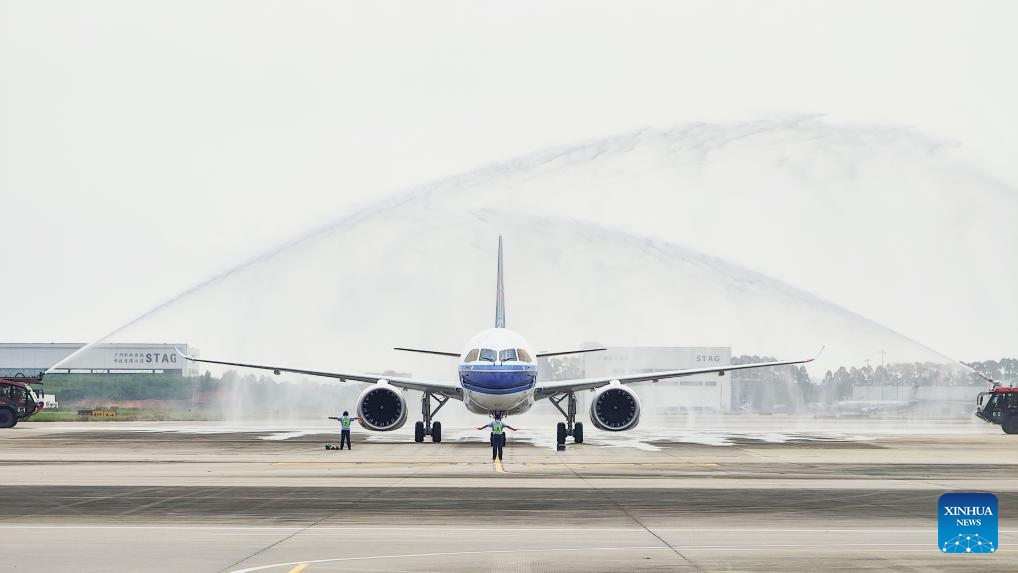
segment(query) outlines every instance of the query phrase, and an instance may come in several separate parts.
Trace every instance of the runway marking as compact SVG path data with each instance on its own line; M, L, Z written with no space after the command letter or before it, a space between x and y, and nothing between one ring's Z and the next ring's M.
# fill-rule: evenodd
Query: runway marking
M595 484L585 478L570 465L567 463L562 464L577 478L594 491L601 493L605 498L616 506L629 519L635 523L648 533L654 537L681 559L687 565L698 573L702 571L700 567L678 549L653 530L647 526L624 506L606 493L602 493Z
M525 549L478 551L445 552L367 556L321 559L298 562L283 562L232 570L228 573L250 573L300 564L335 563L340 562L416 558L504 554L566 552L619 551L672 551L670 547L654 546L634 546L632 547L596 547L574 548ZM684 550L705 550L750 551L769 548L778 548L784 550L799 548L799 552L808 552L827 548L838 552L843 551L839 546L811 545L799 545L789 544L785 545L719 546L698 546L678 547ZM876 553L880 552L895 553L937 553L936 549L923 548L925 549L855 549L856 552ZM898 544L882 544L889 547L898 547ZM1002 550L997 552L1018 552L1018 550Z
M310 563L305 562L298 565L290 569L288 573L300 573L302 572L310 566Z
M290 533L283 533L284 537L257 551L231 564L230 568L255 558L265 552L281 544L286 542L307 530L318 526L325 521L339 514L343 510L336 510L309 524L305 525ZM404 476L391 482L381 486L351 501L351 503L357 503L369 498L373 494L377 494L409 477L410 476Z
M397 467L410 465L447 466L462 466L471 465L471 462L460 462L428 461L424 462L412 461L399 462L395 461L287 461L273 462L270 465L277 466L374 466L395 466Z
M288 531L305 529L305 526L244 526L118 525L83 524L79 525L11 524L0 524L0 530L6 529L27 530L93 529L98 530L184 530L207 531ZM745 532L750 533L765 532L788 533L849 533L853 532L894 533L927 533L936 532L938 528L878 529L860 529L856 528L844 529L829 528L789 529L763 528L655 528L656 531L679 532ZM608 532L644 532L643 528L636 527L624 528L591 528L585 527L519 528L503 527L493 528L473 527L445 528L429 526L427 531L458 532L489 531L542 532L571 532L575 531ZM308 531L348 531L353 532L376 531L391 531L421 532L420 527L341 527L317 526ZM1000 533L1018 533L1018 530L1010 530L1000 529Z
M312 461L286 461L270 462L275 466L367 466L417 466L421 465L441 467L450 466L469 466L476 462L462 461L333 461ZM621 468L634 467L657 467L665 469L678 468L716 468L721 466L717 463L653 462L635 462L629 463L609 462L581 461L568 463L579 467L592 466L604 468L617 467ZM566 462L526 462L522 465L529 467L562 467ZM259 463L257 462L240 462L244 463Z
M495 472L498 473L506 473L503 468L501 459L496 459L495 461L494 459L494 464Z
M586 548L525 549L481 551L446 552L368 556L309 560L302 562L285 562L232 570L228 573L250 573L302 563L310 564L387 559L432 557L501 554L527 553L566 552L589 551L593 548ZM640 550L647 551L652 550L656 551L668 549L658 546L651 547L625 547L597 548L603 551L635 551Z
M615 462L582 461L574 462L527 462L523 464L526 466L541 467L550 466L562 466L567 464L575 466L623 467L664 467L668 468L681 467L715 468L720 467L719 463L669 462L629 462L625 463Z

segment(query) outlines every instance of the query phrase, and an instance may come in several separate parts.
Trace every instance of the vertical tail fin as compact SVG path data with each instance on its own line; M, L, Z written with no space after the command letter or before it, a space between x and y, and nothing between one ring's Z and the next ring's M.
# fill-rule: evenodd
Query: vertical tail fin
M495 325L496 328L505 328L505 307L503 277L503 261L502 236L499 234L498 251L497 278L497 283Z

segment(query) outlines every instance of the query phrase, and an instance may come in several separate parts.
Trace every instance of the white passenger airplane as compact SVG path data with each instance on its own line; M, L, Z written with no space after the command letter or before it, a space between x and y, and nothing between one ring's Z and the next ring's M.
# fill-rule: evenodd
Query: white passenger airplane
M708 373L724 374L734 370L806 363L815 359L718 366L558 381L538 381L537 358L606 350L602 348L538 354L521 335L505 327L505 309L502 240L499 236L498 255L495 327L478 333L467 344L462 353L402 348L394 349L460 358L457 381L439 381L360 374L315 371L286 367L211 360L183 355L187 359L197 362L244 367L325 377L374 384L362 392L357 401L356 409L360 424L369 430L388 431L400 428L407 420L407 405L402 390L422 391L422 420L415 423L415 442L422 442L429 434L433 442L441 442L441 423L433 420L433 416L451 399L462 400L471 413L509 415L527 412L537 400L549 399L567 420L557 424L557 444L564 444L567 436L572 436L575 443L583 443L583 424L576 422L576 392L597 389L590 406L590 419L597 428L608 431L624 431L636 427L640 417L640 400L628 384ZM432 400L438 405L432 410Z

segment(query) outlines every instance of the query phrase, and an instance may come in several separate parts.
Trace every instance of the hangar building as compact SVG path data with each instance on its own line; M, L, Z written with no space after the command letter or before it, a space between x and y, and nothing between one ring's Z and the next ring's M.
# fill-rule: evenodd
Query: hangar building
M587 353L572 357L559 357L557 365L566 367L556 368L555 358L541 358L541 371L551 379L597 377L666 370L731 365L731 346L717 347L609 347L604 351ZM724 375L710 374L697 375L654 383L650 382L640 383L634 386L642 400L643 406L647 412L672 413L685 410L726 412L733 410L732 380L731 374ZM587 406L588 392L577 394L581 409ZM600 344L590 342L582 344L581 348L600 348Z
M195 356L199 352L186 344L150 343L100 343L90 347L76 356L55 373L118 374L178 374L184 376L198 376L198 368L178 355L176 351ZM51 368L85 347L84 343L0 343L0 376L14 376L20 373L26 376L32 376Z
M731 365L731 347L608 347L606 351L584 353L584 377L597 377L646 372L727 365ZM690 376L656 383L641 383L636 387L647 410L658 408L663 411L679 409L710 411L730 411L732 407L732 392L731 375L720 376L716 373ZM657 394L661 394L661 400L656 400Z

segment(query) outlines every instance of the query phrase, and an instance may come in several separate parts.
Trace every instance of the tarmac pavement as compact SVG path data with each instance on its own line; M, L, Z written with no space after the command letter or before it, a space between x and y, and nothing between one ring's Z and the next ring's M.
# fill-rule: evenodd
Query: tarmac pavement
M236 429L214 424L24 424L0 433L5 488L0 489L0 533L10 556L0 571L258 571L315 573L325 571L695 571L1008 571L1018 569L1018 480L1018 452L1012 436L983 431L952 434L870 432L845 434L806 431L775 437L773 429L721 431L706 437L677 432L627 438L591 434L590 442L559 452L539 442L513 441L502 464L492 464L484 437L465 429L447 428L445 444L414 444L403 437L354 435L354 451L324 451L323 444L334 436L325 429ZM942 555L937 549L937 498L947 491L992 491L1000 502L1000 551L991 555Z

